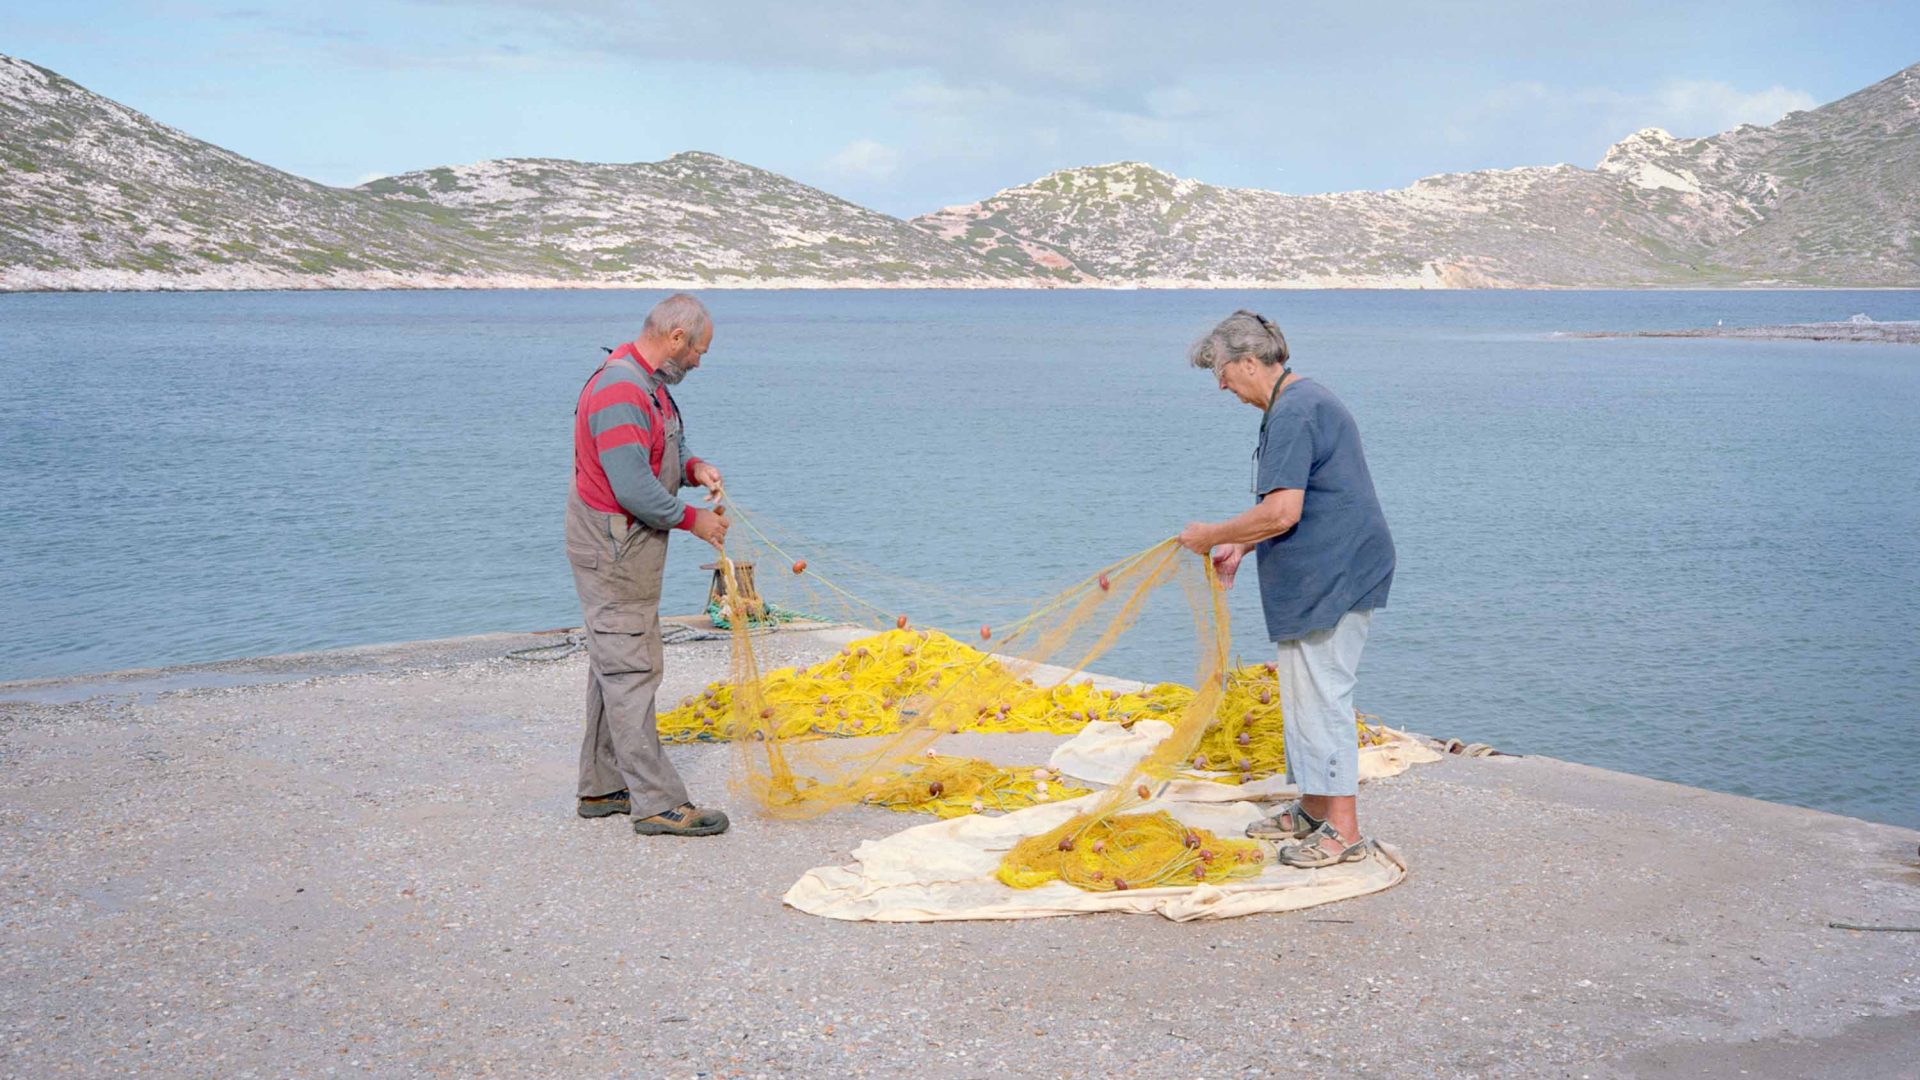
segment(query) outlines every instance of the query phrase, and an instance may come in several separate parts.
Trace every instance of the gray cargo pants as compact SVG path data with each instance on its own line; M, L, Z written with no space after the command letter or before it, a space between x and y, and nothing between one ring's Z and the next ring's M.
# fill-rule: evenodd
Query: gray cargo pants
M657 732L656 697L662 675L662 647L659 606L669 534L636 524L629 527L625 516L594 512L573 492L569 498L566 526L566 549L582 606L589 662L585 731L581 750L577 794L583 798L628 790L633 818L648 817L690 801L685 786L661 745Z

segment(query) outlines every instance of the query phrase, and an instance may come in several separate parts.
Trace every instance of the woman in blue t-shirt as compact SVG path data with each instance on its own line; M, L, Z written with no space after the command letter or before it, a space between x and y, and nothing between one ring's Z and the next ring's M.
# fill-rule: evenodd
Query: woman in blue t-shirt
M1352 693L1373 610L1386 605L1395 566L1395 549L1372 483L1355 421L1338 399L1315 381L1291 372L1285 338L1269 319L1244 309L1227 318L1191 347L1190 363L1215 373L1219 387L1264 412L1253 460L1252 508L1223 523L1190 523L1179 535L1183 546L1211 557L1224 587L1230 587L1243 557L1255 552L1263 612L1269 636L1276 643L1288 781L1298 785L1301 797L1247 830L1249 836L1297 841L1279 849L1279 861L1311 869L1364 859L1372 850L1357 821L1358 731Z

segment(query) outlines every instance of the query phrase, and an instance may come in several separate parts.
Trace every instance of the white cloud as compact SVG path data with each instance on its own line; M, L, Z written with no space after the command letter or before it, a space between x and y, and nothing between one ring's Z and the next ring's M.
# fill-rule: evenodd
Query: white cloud
M1746 93L1722 81L1675 81L1667 84L1655 92L1643 104L1660 120L1638 126L1659 126L1681 136L1699 136L1717 133L1743 124L1770 125L1792 111L1813 109L1817 103L1810 94L1778 85Z
M910 155L917 163L938 160L949 163L994 159L1032 162L1023 173L1010 173L1001 178L1007 182L1024 182L1054 168L1129 158L1155 158L1204 135L1204 128L1184 122L1186 117L1108 108L1071 95L1028 93L1001 85L966 85L930 80L908 86L895 97L896 104L911 118ZM1159 99L1199 116L1200 109L1190 95L1174 95Z
M1811 109L1819 103L1810 94L1778 85L1755 91L1743 91L1724 81L1672 80L1650 90L1628 92L1603 88L1563 89L1535 81L1509 83L1499 87L1455 119L1464 129L1490 122L1501 125L1544 119L1559 125L1572 121L1582 114L1611 131L1615 139L1648 127L1661 127L1678 136L1695 137L1716 134L1743 124L1770 125L1791 111Z
M884 181L892 177L900 164L900 155L897 150L871 139L855 139L831 156L826 163L827 168L841 178L865 181Z
M867 73L890 70L933 73L942 81L957 84L997 84L1023 91L1134 101L1142 76L1162 70L1166 56L1199 56L1216 37L1206 20L1169 19L1155 0L1065 0L1042 6L1023 0L842 0L828 5L759 1L716 4L708 0L421 0L428 4L480 12L506 12L518 15L524 34L542 36L565 47L626 56L645 55L765 68L806 68ZM1239 19L1270 27L1283 15L1256 10Z
M1202 95L1187 85L1174 85L1150 90L1144 95L1148 113L1153 117L1169 119L1185 119L1204 116L1213 109L1211 103Z
M1790 111L1815 108L1817 101L1806 92L1778 85L1746 91L1719 80L1670 80L1648 88L1628 91L1601 87L1566 87L1535 81L1515 81L1498 86L1445 118L1433 128L1440 143L1454 153L1469 154L1486 165L1545 164L1560 160L1590 168L1612 144L1643 128L1661 128L1680 138L1709 136L1746 124L1769 125Z
M1170 8L1161 0L837 0L829 4L736 0L418 0L403 5L356 0L317 9L285 0L246 0L280 14L248 38L364 68L417 69L446 95L483 73L609 68L608 92L647 97L646 80L677 76L710 92L680 94L678 107L710 127L739 131L718 150L900 214L964 200L1065 167L1132 158L1217 184L1274 185L1283 169L1289 191L1394 187L1431 172L1566 162L1590 168L1613 142L1649 125L1696 137L1814 105L1810 94L1779 84L1777 61L1726 41L1727 12L1703 12L1687 4L1556 6L1525 0L1487 0L1468 21L1453 7L1396 0L1362 5L1219 3ZM816 119L774 125L754 98L790 90ZM578 79L560 77L546 107L578 111ZM492 157L527 152L501 134L463 134L464 143L485 142ZM572 133L566 156L604 156L592 137ZM525 77L529 100L547 92L548 79Z

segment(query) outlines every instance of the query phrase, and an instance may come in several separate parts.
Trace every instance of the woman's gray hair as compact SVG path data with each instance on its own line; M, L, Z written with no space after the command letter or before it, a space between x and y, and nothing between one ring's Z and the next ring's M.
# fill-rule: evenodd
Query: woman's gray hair
M668 336L675 329L684 329L689 339L696 342L711 329L711 317L702 302L689 293L682 292L671 295L655 305L646 318L642 332L662 337Z
M1193 367L1211 370L1245 356L1252 356L1264 366L1284 365L1291 357L1286 341L1278 327L1263 315L1243 309L1235 312L1193 344L1189 351L1189 360Z

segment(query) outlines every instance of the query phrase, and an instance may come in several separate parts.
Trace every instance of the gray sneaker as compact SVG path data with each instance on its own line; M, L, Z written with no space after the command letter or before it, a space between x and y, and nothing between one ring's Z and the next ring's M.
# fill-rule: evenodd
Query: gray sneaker
M708 836L724 833L731 824L726 814L718 810L698 808L688 803L646 818L636 818L632 823L635 833L641 835Z
M623 790L606 795L589 797L582 797L577 800L577 814L583 818L594 818L630 813L630 799L628 791Z

